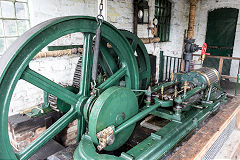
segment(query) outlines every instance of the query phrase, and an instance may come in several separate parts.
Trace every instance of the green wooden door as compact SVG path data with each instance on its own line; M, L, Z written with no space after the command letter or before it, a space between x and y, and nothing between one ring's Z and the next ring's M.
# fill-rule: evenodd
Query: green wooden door
M217 9L212 11L208 13L208 21L207 25L206 42L208 46L207 52L215 56L227 56L232 57L236 28L236 27L239 9L229 8L220 8L222 9ZM217 69L218 69L219 63L219 59L207 58L206 58L204 62L203 66L213 67ZM223 66L223 70L222 74L227 75L229 75L230 72L231 60L224 60Z

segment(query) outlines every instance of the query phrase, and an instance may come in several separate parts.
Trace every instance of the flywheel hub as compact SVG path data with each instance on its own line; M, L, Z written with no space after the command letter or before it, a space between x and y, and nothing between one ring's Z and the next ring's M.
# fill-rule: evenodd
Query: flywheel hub
M135 95L130 89L126 88L118 87L114 86L114 87L109 88L102 93L98 98L92 108L89 119L89 134L93 142L97 145L99 144L99 141L96 134L110 126L114 126L116 127L130 118L135 115L138 111L138 103L137 99ZM111 151L117 149L121 146L127 141L134 129L135 125L134 123L133 125L132 125L125 129L120 133L116 135L114 135L115 139L113 143L105 148L104 149L108 151Z

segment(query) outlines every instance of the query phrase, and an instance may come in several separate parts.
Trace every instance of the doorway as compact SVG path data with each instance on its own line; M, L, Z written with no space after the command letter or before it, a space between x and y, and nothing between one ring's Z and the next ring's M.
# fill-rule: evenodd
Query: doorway
M205 40L208 46L207 53L209 53L214 56L225 56L232 57L233 51L234 42L235 38L236 26L237 23L239 10L234 8L219 8L221 9L216 9L208 13L208 20L207 25L206 40ZM211 58L206 58L204 62L203 66L212 67L218 69L219 63L219 59ZM230 75L231 60L224 60L223 65L224 66L222 72L223 75Z

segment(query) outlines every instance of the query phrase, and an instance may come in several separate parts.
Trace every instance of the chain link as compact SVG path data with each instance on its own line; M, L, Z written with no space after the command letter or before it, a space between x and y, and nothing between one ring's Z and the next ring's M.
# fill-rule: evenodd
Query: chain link
M103 7L103 0L101 0L100 4L99 5L99 9L100 13L97 15L96 20L99 26L104 22L104 16L102 15Z

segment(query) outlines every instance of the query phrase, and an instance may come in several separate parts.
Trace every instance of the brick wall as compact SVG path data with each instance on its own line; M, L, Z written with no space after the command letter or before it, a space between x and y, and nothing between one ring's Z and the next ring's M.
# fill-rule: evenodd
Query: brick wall
M27 117L20 114L17 114L9 117L8 129L10 142L13 147L16 151L20 151L23 149L33 141L39 136L53 123L62 116L62 114L54 111L55 112L48 113L44 115L32 118ZM64 130L57 135L56 134L55 140L56 140L61 144L65 146L68 146L76 143L77 135L77 120L75 120L69 124Z
M15 133L9 132L9 134L10 142L13 147L18 151L21 151L23 149L29 144L33 141L39 136L46 130L46 127L41 127L43 128L38 128L34 130L30 130L14 134Z
M9 136L10 142L15 150L19 151L23 149L34 140L39 136L53 123L59 119L62 115L61 113L57 112L53 111L55 112L48 113L42 116L37 117L33 118L19 114L14 115L9 117L8 126Z
M62 137L61 135L61 141L64 146L67 146L75 144L77 139L77 130L78 122L79 121L75 120L67 126L61 133Z

